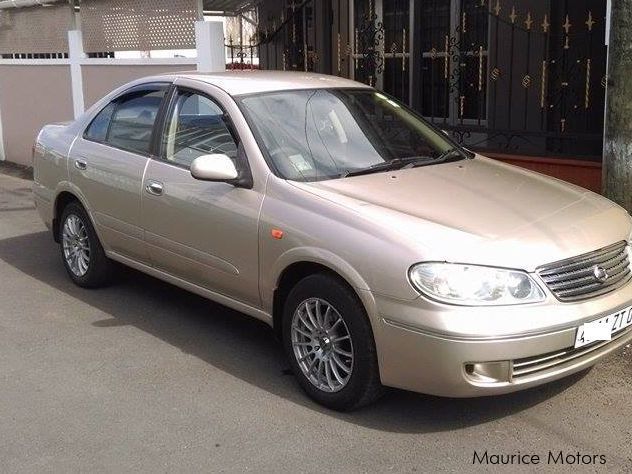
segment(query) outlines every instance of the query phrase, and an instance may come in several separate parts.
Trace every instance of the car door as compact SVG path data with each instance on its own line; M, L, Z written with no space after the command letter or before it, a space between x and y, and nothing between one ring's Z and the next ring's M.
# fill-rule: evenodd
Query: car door
M145 174L142 208L142 220L147 246L153 265L158 269L202 287L256 307L260 304L258 285L258 217L264 195L249 186L236 186L230 183L201 181L191 177L190 166L195 158L204 155L221 153L227 155L235 162L241 174L250 174L248 161L232 123L219 99L190 88L177 87L173 90L163 126L159 156L149 162ZM225 96L221 100L232 100Z
M143 174L149 158L154 126L169 84L147 84L132 88L116 98L102 109L91 122L82 136L78 137L71 149L69 168L70 180L80 191L88 206L103 245L106 249L141 262L150 263L144 242L141 220L141 195Z

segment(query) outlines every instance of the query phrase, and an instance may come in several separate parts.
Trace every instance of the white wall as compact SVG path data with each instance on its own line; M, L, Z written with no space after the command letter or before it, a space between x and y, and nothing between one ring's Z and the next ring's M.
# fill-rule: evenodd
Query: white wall
M199 21L196 25L198 44L193 58L142 58L134 59L112 58L86 58L83 53L80 31L69 31L70 59L0 59L0 159L31 166L31 149L37 134L43 125L53 122L66 121L79 115L96 100L120 85L133 79L161 73L195 69L212 72L225 69L225 53L222 23L214 21L206 22Z

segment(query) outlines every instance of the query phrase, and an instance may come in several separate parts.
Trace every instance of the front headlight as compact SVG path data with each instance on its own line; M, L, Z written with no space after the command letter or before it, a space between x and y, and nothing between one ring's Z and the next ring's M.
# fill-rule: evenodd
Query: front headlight
M443 263L420 263L412 267L409 272L410 281L419 291L434 299L447 303L459 305L510 305L541 302L545 299L545 295L539 286L526 272L481 266Z

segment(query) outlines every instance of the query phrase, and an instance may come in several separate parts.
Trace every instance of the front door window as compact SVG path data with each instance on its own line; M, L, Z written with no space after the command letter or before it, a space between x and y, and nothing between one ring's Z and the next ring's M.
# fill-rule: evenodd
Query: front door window
M215 154L224 154L235 160L237 152L237 144L229 129L226 116L221 108L212 100L205 96L185 90L178 93L170 120L168 122L166 132L163 138L163 158L167 161L185 168L189 168L194 159L202 155Z

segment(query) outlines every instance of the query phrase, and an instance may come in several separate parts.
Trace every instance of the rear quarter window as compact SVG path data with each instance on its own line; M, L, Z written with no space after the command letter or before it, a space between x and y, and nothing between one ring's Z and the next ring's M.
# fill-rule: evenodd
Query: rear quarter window
M86 130L84 137L92 141L103 142L106 140L108 130L112 116L115 107L115 103L110 103L95 117Z

